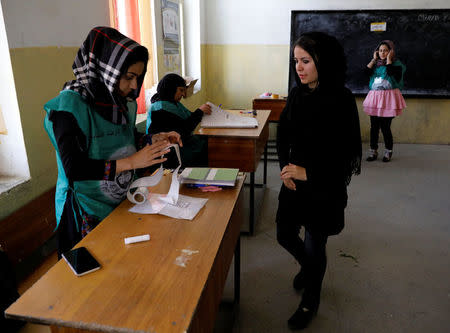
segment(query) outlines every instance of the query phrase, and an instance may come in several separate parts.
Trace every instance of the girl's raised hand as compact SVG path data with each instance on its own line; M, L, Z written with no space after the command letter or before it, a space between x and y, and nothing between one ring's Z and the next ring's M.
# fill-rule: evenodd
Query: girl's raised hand
M376 61L378 57L378 51L374 51L373 56L373 60L375 60Z
M392 61L394 57L395 53L394 50L390 50L387 56L387 62L392 63Z

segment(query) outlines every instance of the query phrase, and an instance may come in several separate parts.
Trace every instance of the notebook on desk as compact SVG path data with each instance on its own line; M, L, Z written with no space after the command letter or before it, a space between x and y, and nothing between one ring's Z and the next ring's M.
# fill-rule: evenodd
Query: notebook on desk
M234 186L238 175L239 170L231 168L209 168L194 167L190 168L185 168L180 177L180 182L183 184L211 185L222 186Z
M201 127L206 128L254 128L258 127L258 123L256 118L250 117L240 116L224 110L210 102L206 102L211 108L213 112L209 115L204 115L201 122Z

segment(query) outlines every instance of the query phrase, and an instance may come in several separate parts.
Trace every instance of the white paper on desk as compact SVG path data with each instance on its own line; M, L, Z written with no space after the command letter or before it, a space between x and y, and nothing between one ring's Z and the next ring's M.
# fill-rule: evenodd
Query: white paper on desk
M178 167L173 171L170 189L166 195L161 195L156 196L149 193L147 187L157 185L163 177L164 171L162 165L154 175L140 178L132 183L127 193L127 198L136 205L142 205L150 201L150 205L155 205L153 210L156 214L166 204L177 204L179 193L179 187L178 172L181 165L181 159L178 144L172 144L167 147L174 147L179 163ZM133 193L131 190L135 189Z
M192 220L206 203L208 199L191 197L183 195L179 195L178 200L176 204L165 203L161 205L161 198L158 198L159 194L155 194L150 196L150 200L142 204L136 205L129 210L130 212L144 214L157 214L157 213L168 216L173 218L184 219ZM153 199L156 202L152 202Z
M206 102L211 108L211 115L206 114L202 116L201 127L208 128L254 128L258 127L258 123L256 118L250 117L246 117L234 114L226 111L217 106L210 102Z

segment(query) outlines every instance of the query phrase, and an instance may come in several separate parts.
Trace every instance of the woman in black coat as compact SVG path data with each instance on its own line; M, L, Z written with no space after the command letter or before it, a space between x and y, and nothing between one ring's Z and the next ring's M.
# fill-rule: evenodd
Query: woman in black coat
M296 85L289 93L286 106L280 117L277 134L277 146L283 184L280 191L277 215L277 241L301 264L301 271L294 277L293 285L296 290L304 290L302 300L298 309L288 321L289 327L293 329L300 329L307 326L319 307L322 282L326 268L326 244L328 236L340 233L344 226L344 210L347 204L347 190L352 174L359 174L361 162L361 142L358 112L354 97L344 85L346 68L346 61L343 49L335 38L319 32L310 32L302 35L294 44L293 55ZM298 232L305 227L305 238L301 239Z

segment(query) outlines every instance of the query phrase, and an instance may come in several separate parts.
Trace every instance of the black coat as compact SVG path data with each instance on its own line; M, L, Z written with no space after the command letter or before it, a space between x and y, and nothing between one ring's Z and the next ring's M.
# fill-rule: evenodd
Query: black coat
M277 218L277 223L297 223L304 226L311 232L329 235L337 234L344 228L344 210L347 204L347 190L346 179L351 159L351 147L358 138L360 143L358 112L354 97L348 89L343 87L332 91L325 91L319 88L310 93L294 86L289 95L286 106L280 117L277 134L277 145L280 169L289 163L304 167L307 175L307 181L295 180L296 186L296 191L289 190L283 183L280 191Z

